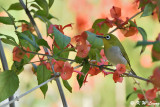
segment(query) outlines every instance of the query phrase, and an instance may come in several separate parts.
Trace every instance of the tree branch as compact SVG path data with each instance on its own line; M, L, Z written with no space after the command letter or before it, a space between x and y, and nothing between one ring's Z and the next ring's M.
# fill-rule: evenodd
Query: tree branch
M20 95L15 97L15 98L8 102L0 106L0 107L4 107L16 101L20 101L18 100L23 97L37 89L46 84L54 79L54 80L59 77L56 76L54 77L53 77L44 82L37 86L24 93Z

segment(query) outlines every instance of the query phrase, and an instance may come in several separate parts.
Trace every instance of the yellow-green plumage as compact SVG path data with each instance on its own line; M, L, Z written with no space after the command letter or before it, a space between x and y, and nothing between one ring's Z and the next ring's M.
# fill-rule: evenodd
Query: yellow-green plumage
M126 68L129 70L127 71L131 71L133 75L134 74L135 74L132 69L130 63L130 61L126 52L123 46L116 36L115 36L112 34L106 34L108 35L100 36L96 36L102 38L104 45L104 51L107 58L109 62L113 65L122 64L126 65Z

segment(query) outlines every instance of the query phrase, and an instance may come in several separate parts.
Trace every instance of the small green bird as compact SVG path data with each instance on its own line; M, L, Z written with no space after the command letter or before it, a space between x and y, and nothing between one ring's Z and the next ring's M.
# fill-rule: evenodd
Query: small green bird
M127 72L128 71L130 72L135 75L137 74L132 70L130 63L130 61L126 52L123 46L116 36L115 36L112 34L107 34L103 36L98 36L96 37L102 38L104 45L104 50L105 56L106 56L108 61L113 65L122 64L126 65Z

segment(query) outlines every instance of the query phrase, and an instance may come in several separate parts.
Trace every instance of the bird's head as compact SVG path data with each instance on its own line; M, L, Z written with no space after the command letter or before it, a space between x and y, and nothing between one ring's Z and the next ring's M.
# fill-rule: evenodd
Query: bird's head
M117 42L119 42L118 38L112 34L106 34L102 36L97 36L98 38L102 38L104 45L105 48L111 48L109 47L113 46L117 44Z

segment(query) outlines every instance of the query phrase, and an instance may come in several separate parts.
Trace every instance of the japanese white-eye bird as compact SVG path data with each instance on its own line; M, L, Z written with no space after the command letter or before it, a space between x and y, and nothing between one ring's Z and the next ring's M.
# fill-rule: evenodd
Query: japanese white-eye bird
M127 71L131 72L132 74L136 75L136 74L132 69L130 63L130 61L126 52L123 46L117 37L112 34L107 34L103 36L98 36L96 37L102 38L104 45L104 52L107 59L112 65L123 64L126 66Z

